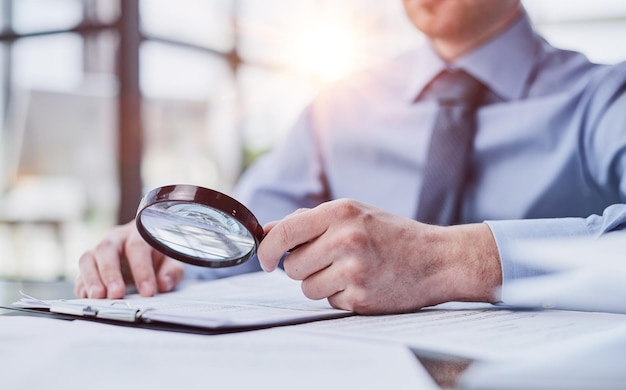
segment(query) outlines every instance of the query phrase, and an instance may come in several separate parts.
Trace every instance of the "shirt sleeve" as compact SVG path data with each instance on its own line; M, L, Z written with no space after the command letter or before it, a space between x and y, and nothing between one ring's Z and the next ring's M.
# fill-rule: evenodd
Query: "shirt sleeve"
M495 239L500 255L503 279L501 300L506 303L507 283L515 279L538 275L547 272L537 267L529 267L516 249L520 241L537 239L585 237L594 239L615 231L626 231L626 109L626 63L614 67L610 72L593 86L581 121L580 148L580 155L590 186L606 198L608 205L600 215L592 215L585 218L567 218L497 221L485 221L490 227Z
M260 158L244 173L234 188L234 196L251 210L261 224L280 219L300 208L311 208L328 199L328 192L320 155L320 144L317 136L311 106L303 111L303 113L282 143Z

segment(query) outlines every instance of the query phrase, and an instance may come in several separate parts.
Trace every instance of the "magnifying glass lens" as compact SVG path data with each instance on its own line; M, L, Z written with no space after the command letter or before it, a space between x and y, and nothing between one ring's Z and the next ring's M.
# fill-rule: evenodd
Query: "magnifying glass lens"
M211 267L225 267L243 263L255 253L257 245L263 237L263 231L250 211L233 199L215 191L193 186L169 186L153 190L144 197L140 206L136 220L138 230L145 240L157 250L171 257L192 264Z

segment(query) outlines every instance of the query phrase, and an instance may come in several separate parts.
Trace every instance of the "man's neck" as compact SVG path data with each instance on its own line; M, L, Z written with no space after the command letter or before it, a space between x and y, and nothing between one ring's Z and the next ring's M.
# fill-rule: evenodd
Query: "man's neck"
M489 26L476 32L476 34L466 34L471 35L471 39L467 39L467 36L460 39L455 39L443 38L441 39L433 38L431 42L434 48L443 59L450 62L471 51L488 41L509 27L522 16L523 12L521 7L518 3L518 6L512 9L508 16Z

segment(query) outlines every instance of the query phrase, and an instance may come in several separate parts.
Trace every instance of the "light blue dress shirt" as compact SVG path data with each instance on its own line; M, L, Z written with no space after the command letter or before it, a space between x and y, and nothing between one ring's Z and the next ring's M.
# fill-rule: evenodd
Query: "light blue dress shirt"
M445 68L461 68L483 82L490 90L489 104L479 108L471 167L473 174L462 204L462 223L486 222L494 234L501 258L504 284L503 299L506 303L506 282L542 271L523 266L511 248L517 240L540 237L597 236L626 227L626 64L611 66L592 64L581 54L554 48L534 32L525 15L501 35L448 65L428 45L399 57L392 62L337 83L321 93L304 112L284 142L262 158L244 174L234 191L234 196L249 207L262 223L279 219L301 207L313 207L329 199L351 198L374 205L399 215L415 218L422 182L422 175L437 108L436 102L416 99L429 81ZM213 276L259 269L255 260L234 269L213 271Z

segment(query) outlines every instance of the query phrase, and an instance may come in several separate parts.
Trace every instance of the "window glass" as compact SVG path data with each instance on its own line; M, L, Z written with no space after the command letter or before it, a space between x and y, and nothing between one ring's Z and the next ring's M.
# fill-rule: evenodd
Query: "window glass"
M11 62L11 86L2 147L6 191L0 195L2 199L0 217L1 221L18 221L12 225L4 225L5 237L11 237L3 249L0 236L0 249L13 254L0 263L0 274L18 278L47 279L73 275L76 271L78 259L94 238L88 234L94 228L102 235L101 228L112 224L118 203L116 155L117 123L116 108L117 82L111 74L85 72L84 41L79 34L64 33L17 39L13 44ZM93 66L94 69L105 70L106 66ZM98 42L98 35L92 35L94 42Z
M106 23L112 23L119 17L120 9L120 0L87 0L86 8L87 12L86 16L88 20L95 22Z
M0 29L4 30L7 26L7 19L9 19L10 15L7 15L6 8L7 5L10 0L0 0Z
M142 177L146 188L153 188L160 185L185 182L191 182L222 189L234 180L233 176L238 174L240 148L234 118L236 114L237 102L232 73L226 60L218 56L172 45L146 42L141 47L141 87L146 100L144 104L144 123L146 138L142 167Z
M224 60L220 57L198 51L172 45L153 42L147 42L141 45L140 60L140 76L142 93L147 96L154 97L206 100L211 94L213 86L219 82L219 78L222 74L216 71L216 67L222 68L225 64Z
M556 1L534 0L522 0L525 7L534 22L539 24L564 22L583 21L590 21L595 20L599 22L614 20L620 17L626 17L626 3L622 0L562 0Z
M83 40L83 69L85 73L91 73L106 74L114 77L116 66L116 53L118 41L118 37L116 32L112 30L106 30L97 34L90 34Z
M6 118L5 108L8 96L6 96L7 88L4 77L0 77L0 124L2 124L0 127L0 198L6 189L7 173L6 141L6 135L5 116ZM0 44L0 75L4 75L7 70L5 64L7 48L5 44Z
M269 149L283 138L297 120L302 110L318 90L318 84L310 79L297 77L289 73L283 73L260 67L250 66L243 66L238 73L238 82L240 91L241 108L246 115L242 115L240 124L243 134L243 143L244 151L249 157L253 157Z
M614 63L626 60L626 47L623 43L626 32L626 3L622 0L599 0L591 2L584 0L558 1L524 0L524 5L539 32L552 44L558 47L579 51L585 54L593 61L601 63Z
M15 42L12 51L12 82L14 86L21 88L41 88L70 89L76 87L81 82L83 61L82 39L79 35L67 33L21 39Z
M232 16L234 0L180 0L176 1L166 0L145 0L140 3L142 30L149 36L155 36L189 43L226 52L232 49L234 40L233 33L233 20Z
M599 63L616 63L626 60L626 45L624 44L626 37L626 22L616 22L590 23L559 23L543 25L538 26L538 29L549 42L555 46L585 53L590 60Z
M13 12L13 29L18 33L25 33L50 30L68 29L73 27L81 22L83 10L81 0L20 0L12 2Z

